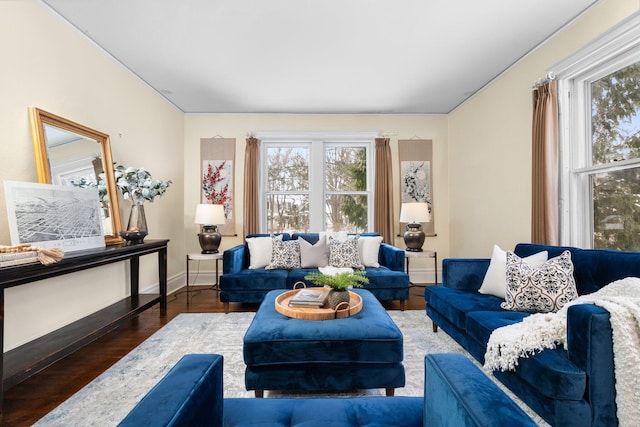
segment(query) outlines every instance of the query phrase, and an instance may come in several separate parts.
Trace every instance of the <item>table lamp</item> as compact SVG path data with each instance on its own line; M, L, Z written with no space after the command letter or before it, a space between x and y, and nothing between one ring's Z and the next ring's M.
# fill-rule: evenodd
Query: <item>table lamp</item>
M198 235L200 245L202 249L202 254L213 254L218 253L218 249L221 242L221 235L217 229L217 225L225 223L224 206L222 205L208 204L197 204L194 223L201 225L201 230Z
M421 252L425 240L425 236L420 223L430 221L431 217L427 203L415 202L409 203L402 203L400 215L400 222L404 222L407 223L407 230L404 234L404 239L406 247L406 251L413 252Z

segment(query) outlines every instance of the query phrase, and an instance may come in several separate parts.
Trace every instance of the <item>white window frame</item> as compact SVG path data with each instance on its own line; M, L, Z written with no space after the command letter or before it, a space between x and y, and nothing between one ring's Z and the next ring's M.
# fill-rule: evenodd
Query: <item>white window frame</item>
M339 146L348 143L352 148L361 146L367 148L367 191L358 193L368 195L368 231L372 231L373 225L373 216L374 158L375 152L374 147L375 139L379 137L379 133L371 131L259 131L251 134L260 141L260 149L259 210L260 214L259 223L261 232L266 232L267 228L266 196L267 158L266 152L268 147L281 146L288 144L300 146L305 145L311 146L309 172L309 200L310 206L324 206L326 193L324 183L324 146ZM325 231L325 225L324 210L311 209L309 213L309 225L312 232Z
M640 165L640 159L626 160L614 164L592 165L590 122L591 115L590 96L590 83L640 60L640 12L634 14L591 43L567 58L553 65L550 72L556 75L558 86L560 155L560 244L588 248L593 247L593 216L590 185L590 175L601 172L611 172Z

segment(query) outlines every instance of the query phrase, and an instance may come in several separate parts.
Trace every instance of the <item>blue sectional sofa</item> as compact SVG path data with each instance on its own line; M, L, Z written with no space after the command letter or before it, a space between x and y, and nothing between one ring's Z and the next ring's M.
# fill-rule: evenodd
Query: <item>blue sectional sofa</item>
M567 322L567 348L548 349L527 358L521 358L515 371L493 373L499 379L552 426L613 426L618 424L616 414L612 335L608 312L599 306L582 304L569 307ZM500 306L503 299L478 292L490 263L490 259L450 258L443 261L442 286L426 287L427 315L434 321L434 333L439 326L465 348L474 357L483 363L486 346L492 331L499 327L521 321L528 313L503 310ZM518 244L513 251L517 256L524 257L546 250L550 259L567 250L571 252L577 289L580 295L589 294L612 282L623 278L640 276L640 252L628 252L608 250L585 250L576 248L527 244Z
M270 270L263 268L249 269L250 255L247 243L225 250L223 256L223 273L220 279L220 299L225 308L225 312L229 312L229 302L260 303L269 291L277 289L292 289L294 284L299 281L304 281L304 277L311 272L318 272L318 268L300 268L289 270L280 269ZM364 287L374 294L379 301L400 300L401 310L409 296L409 277L405 270L405 251L389 244L381 243L378 257L379 267L366 267L365 271L370 283ZM319 233L295 233L291 235L283 233L282 240L303 239L312 244L316 243L319 238ZM267 234L248 235L246 238L270 236ZM376 233L361 233L360 236L380 236Z
M464 356L460 354L434 354L425 356L425 397L399 397L317 398L223 398L223 357L215 354L190 354L184 356L159 383L154 386L119 424L119 427L205 427L235 427L258 426L283 427L393 427L461 427L489 427L536 426L529 416Z

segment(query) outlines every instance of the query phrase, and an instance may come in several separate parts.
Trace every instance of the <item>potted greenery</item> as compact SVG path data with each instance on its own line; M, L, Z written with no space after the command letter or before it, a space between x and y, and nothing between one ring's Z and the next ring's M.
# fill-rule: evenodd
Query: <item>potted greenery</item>
M331 288L327 300L327 307L334 309L342 302L349 302L349 293L347 289L361 287L369 282L364 270L355 270L352 272L344 272L333 275L329 275L320 273L311 273L305 276L304 279L319 286L325 286Z
M117 188L122 192L124 198L132 202L132 206L126 231L120 233L123 238L131 243L141 243L147 234L147 227L144 206L145 201L153 202L154 198L163 195L172 183L172 180L165 181L152 179L151 174L143 168L138 168L126 167L122 165L117 165L114 170L115 179Z

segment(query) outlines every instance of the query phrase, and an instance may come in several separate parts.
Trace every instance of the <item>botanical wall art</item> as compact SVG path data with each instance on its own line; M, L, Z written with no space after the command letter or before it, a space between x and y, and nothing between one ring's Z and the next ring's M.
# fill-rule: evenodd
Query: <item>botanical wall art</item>
M201 177L200 181L201 191L201 203L220 204L224 206L225 216L225 224L219 224L219 230L222 235L235 235L234 204L234 170L235 148L235 139L231 138L213 137L213 138L201 138Z
M401 178L402 182L401 197L401 203L412 202L428 202L430 209L432 206L432 201L430 183L429 179L431 167L431 162L427 161L403 161L401 164Z
M101 207L97 189L19 182L5 181L5 191L8 213L11 241L13 245L28 243L32 245L47 248L55 247L62 248L66 252L105 246Z
M431 221L422 225L426 235L434 235L435 213L433 201L432 158L432 140L412 139L409 140L399 140L398 144L400 168L400 203L413 202L426 202L429 207L431 215ZM400 225L400 229L405 228Z

